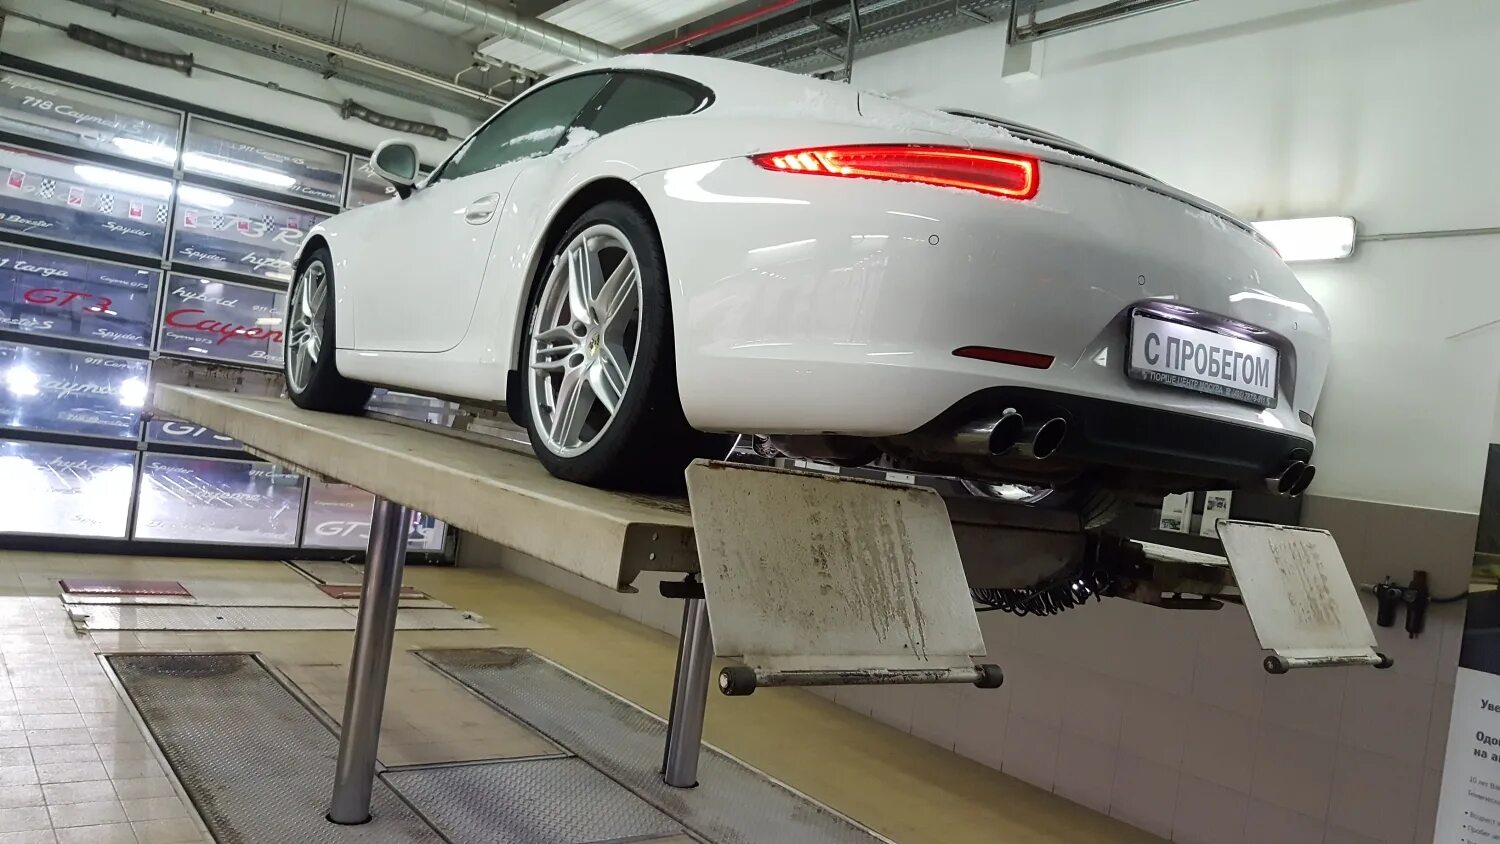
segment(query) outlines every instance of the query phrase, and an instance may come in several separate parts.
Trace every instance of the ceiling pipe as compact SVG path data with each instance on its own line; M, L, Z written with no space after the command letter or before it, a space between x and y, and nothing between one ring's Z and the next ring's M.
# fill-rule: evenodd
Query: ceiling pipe
M1018 4L1013 2L1009 43L1023 43L1072 32L1144 13L1186 4L1194 0L1115 0L1101 6L1041 22L1035 21L1035 6L1032 10L1032 22L1018 26L1015 10Z
M300 34L280 27L237 15L190 0L156 0L157 3L200 14L208 19L269 35L282 41L334 55L454 93L495 105L503 105L507 101L489 96L484 92L450 82L446 79L379 59L364 53L316 38Z
M740 26L760 18L796 5L804 0L776 0L776 1L695 31L687 33L662 44L646 49L647 53L664 53Z
M623 50L573 31L477 0L401 0L406 5L411 6L575 62L588 62L622 56Z

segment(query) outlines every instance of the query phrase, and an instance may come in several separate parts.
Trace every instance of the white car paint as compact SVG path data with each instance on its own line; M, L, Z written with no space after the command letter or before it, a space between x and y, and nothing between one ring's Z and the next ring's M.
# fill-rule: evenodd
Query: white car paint
M507 371L518 367L519 333L544 234L570 196L605 177L628 182L644 199L659 228L669 269L680 395L689 422L705 430L888 436L910 432L976 390L1003 385L1031 386L1294 434L1306 440L1327 367L1329 332L1325 315L1267 243L1221 210L1160 183L1094 159L1026 141L975 121L911 108L840 85L720 60L671 56L632 56L578 68L577 73L612 68L665 72L696 80L714 91L715 102L696 114L641 123L579 144L339 215L312 230L307 243L327 240L335 263L338 367L345 376L419 392L504 401ZM1166 303L1248 323L1283 337L1294 352L1272 409L1125 378L1126 324L1133 303ZM1042 159L1039 194L1030 201L1007 200L965 190L857 179L822 178L761 169L747 155L791 148L872 142L961 145L1024 153ZM955 357L952 350L970 344L1052 354L1057 363L1044 371ZM486 201L496 210L478 223L465 216Z

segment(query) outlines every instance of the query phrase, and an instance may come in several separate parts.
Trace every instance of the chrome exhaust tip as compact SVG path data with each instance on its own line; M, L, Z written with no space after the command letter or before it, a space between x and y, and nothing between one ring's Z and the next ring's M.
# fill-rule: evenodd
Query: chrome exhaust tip
M1024 427L1017 444L1018 454L1037 460L1045 460L1056 453L1066 438L1068 425L1067 421L1061 417L1053 417L1037 425L1028 425Z
M1025 431L1025 423L1021 414L1013 409L1008 409L994 424L989 436L988 443L989 452L993 455L1000 455L1010 450L1021 440Z
M1304 469L1296 483L1288 494L1293 497L1301 496L1308 488L1312 482L1315 476L1317 471L1315 466L1308 464Z
M1311 476L1316 472L1307 463L1301 460L1293 460L1278 474L1265 479L1266 489L1275 494L1285 496L1294 496L1307 487L1303 481L1303 476L1307 475L1307 483L1311 483Z

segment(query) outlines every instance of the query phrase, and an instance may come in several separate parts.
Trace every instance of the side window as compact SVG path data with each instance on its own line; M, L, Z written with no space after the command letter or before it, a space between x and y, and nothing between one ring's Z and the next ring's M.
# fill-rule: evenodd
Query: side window
M638 123L658 118L688 114L698 109L708 98L708 91L700 89L695 90L689 83L680 83L648 75L622 74L617 85L592 119L588 121L588 128L602 135Z
M455 179L498 167L519 159L544 155L556 146L579 113L609 80L607 74L593 73L565 79L549 85L523 97L504 110L467 141L447 163L437 177L438 182Z

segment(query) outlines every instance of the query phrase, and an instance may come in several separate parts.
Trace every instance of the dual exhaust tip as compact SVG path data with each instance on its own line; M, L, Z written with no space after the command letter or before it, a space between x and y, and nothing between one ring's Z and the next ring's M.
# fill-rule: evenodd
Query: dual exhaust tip
M1018 411L1008 410L994 424L988 435L987 445L991 455L1014 454L1037 460L1044 460L1055 454L1061 446L1067 435L1068 423L1063 417L1052 417L1040 422L1028 423Z
M1280 473L1265 479L1267 489L1275 494L1290 497L1297 497L1304 493L1313 481L1316 474L1316 467L1302 460L1291 460Z

